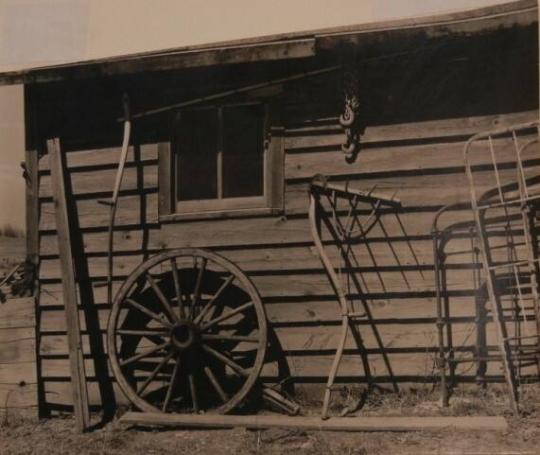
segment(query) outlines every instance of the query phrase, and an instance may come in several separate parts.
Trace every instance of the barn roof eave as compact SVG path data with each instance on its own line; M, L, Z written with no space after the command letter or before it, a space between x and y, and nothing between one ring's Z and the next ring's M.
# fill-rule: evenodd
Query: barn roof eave
M134 54L5 72L0 72L0 85L39 83L64 80L138 73L144 72L271 60L310 57L339 46L343 43L369 47L385 41L395 41L403 44L404 40L414 43L417 37L432 39L457 35L471 35L491 30L530 25L538 21L536 0L520 0L512 2L476 9L440 15L315 30L267 36Z

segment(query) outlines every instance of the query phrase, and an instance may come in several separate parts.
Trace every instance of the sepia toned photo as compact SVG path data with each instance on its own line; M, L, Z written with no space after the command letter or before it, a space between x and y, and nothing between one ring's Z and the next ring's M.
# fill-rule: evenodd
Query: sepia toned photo
M540 454L540 291L539 8L536 0L321 0L197 2L193 0L0 0L0 454L286 454Z

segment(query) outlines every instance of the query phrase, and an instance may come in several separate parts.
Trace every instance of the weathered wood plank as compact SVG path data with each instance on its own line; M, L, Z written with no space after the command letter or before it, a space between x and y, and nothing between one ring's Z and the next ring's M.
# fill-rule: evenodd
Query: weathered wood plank
M368 353L379 354L384 350L397 354L435 352L437 348L437 336L435 323L430 324L420 323L404 324L394 319L390 323L377 325L377 332L382 341L380 345L372 327L367 321L359 326L365 348ZM338 325L331 326L308 327L291 326L274 328L284 351L295 357L309 356L322 351L326 354L332 354L339 344L340 330ZM41 356L48 357L68 356L68 348L67 337L56 332L49 334L44 332L40 343L39 352ZM455 324L453 332L454 346L461 348L474 346L474 337L475 323L471 321L459 324ZM496 328L494 324L490 323L486 325L487 345L496 347ZM83 335L83 352L87 356L92 354L88 335ZM349 336L344 347L348 350L355 351L357 347L353 339ZM146 340L140 340L139 349L143 349L154 346L153 342Z
M123 415L119 422L130 425L153 425L171 427L196 428L229 428L244 427L250 429L284 428L311 431L334 431L363 432L367 431L388 432L443 430L450 428L454 430L499 431L506 431L509 427L504 417L370 417L340 417L323 420L319 417L291 417L274 415L236 416L185 416L130 412Z
M13 385L24 384L36 384L37 380L35 359L30 361L14 362L0 365L0 384L9 384Z
M323 300L291 301L266 303L265 308L269 321L277 326L287 325L293 327L300 327L303 323L327 325L336 325L340 322L336 297L331 296ZM384 325L401 321L405 331L411 323L422 323L428 326L435 325L436 319L435 300L433 296L428 298L376 299L369 302L369 306L373 319L373 324ZM61 333L66 331L65 321L63 317L62 300L57 300L54 306L43 303L40 314L40 327L41 333ZM452 296L451 301L450 317L458 318L455 323L469 324L475 316L475 308L474 295L469 296ZM108 321L109 307L100 305L97 309L100 327L105 331ZM83 312L80 308L79 316L82 331L86 332L86 327ZM368 320L358 320L359 325L369 325Z
M277 218L267 217L265 218L193 221L174 224L163 224L159 230L152 226L148 227L148 235L139 229L118 231L115 235L115 252L140 250L185 247L246 247L250 245L268 246L273 245L285 245L297 243L312 243L308 221L306 217L290 218ZM381 218L383 227L378 223L369 234L370 241L388 242L387 237L390 237L392 242L403 241L410 237L429 239L434 212L398 213L399 219L393 213ZM83 232L86 253L103 252L106 233L102 232ZM41 235L41 255L57 254L57 243L54 235ZM470 220L470 211L454 211L453 215L455 222Z
M361 138L361 143L372 145L377 142L406 141L471 136L479 132L504 127L536 120L537 116L537 111L529 111L525 112L473 117L466 117L399 124L367 126ZM344 131L337 121L337 117L321 126L311 126L314 120L308 111L297 114L297 118L289 119L289 122L296 122L295 126L286 129L285 138L285 147L288 153L293 152L297 149L306 149L324 146L330 146L338 148L345 139ZM302 115L308 120L307 126L298 125Z
M354 245L350 251L351 259L354 255L353 265L361 270L372 269L378 269L382 272L398 272L404 267L412 271L424 268L429 272L433 265L433 260L430 240L414 240L409 243L399 240L392 242L392 249L387 242L381 241ZM253 249L215 250L237 264L247 273L252 273L292 271L321 272L322 266L315 248L309 244L305 246L275 247L270 246L262 248ZM115 259L114 275L125 276L144 259L144 254L130 254L128 255L118 255ZM62 277L59 262L56 255L43 258L39 275L41 279L53 279ZM91 277L102 277L106 271L106 257L87 257L88 264ZM343 267L343 261L337 248L328 245L328 255L335 268ZM470 253L461 256L453 255L450 263L467 265L470 261L471 257ZM456 252L458 247L468 247L470 243L465 239L450 245L447 249L448 253ZM411 247L416 254L416 261L412 252Z
M0 384L0 414L7 413L9 415L12 410L18 410L27 409L32 410L33 414L37 417L37 410L38 404L37 391L38 387L36 383L12 384Z
M14 409L20 410L26 408L33 410L32 415L37 416L38 397L37 392L36 340L35 319L35 307L34 298L20 298L16 299L8 299L5 303L0 305L0 414L7 413Z
M394 375L399 378L423 378L427 379L436 377L438 372L434 364L436 352L424 352L420 353L388 353L389 361L394 371ZM286 358L293 378L309 379L319 382L324 382L333 360L333 353L328 355L290 356ZM45 381L52 379L57 380L64 380L69 377L69 363L67 358L54 358L42 358L42 374ZM365 378L364 366L358 353L344 355L337 377L346 377ZM374 378L388 378L388 373L384 360L380 354L370 354L369 359L370 367ZM278 378L277 365L273 362L264 365L261 376L267 378ZM95 376L93 363L92 359L85 359L85 366L89 380L93 380ZM494 362L489 364L490 368L489 374L497 374L498 365ZM457 374L464 372L471 365L461 365Z
M325 175L349 175L371 173L401 173L414 172L420 174L432 173L444 171L456 172L464 170L463 149L463 143L446 143L369 148L360 151L355 162L351 164L346 162L340 149L336 148L330 151L316 151L304 154L287 154L285 164L285 175L287 179L308 179L324 170ZM499 162L508 162L515 161L512 140L504 138L494 140L493 145ZM472 164L477 165L490 163L489 152L484 142L473 145ZM482 150L483 153L477 154L475 150Z
M16 298L12 299L8 299L5 303L0 304L0 330L10 328L18 328L35 327L35 303L34 298Z
M251 275L250 277L261 295L265 297L310 296L325 296L334 294L327 278L322 270L317 273L304 273L293 270L286 274ZM356 275L363 292L368 295L373 294L379 295L385 293L406 296L412 294L433 293L435 289L432 274L421 274L417 271L403 271L400 267L392 271L368 270ZM470 269L465 268L452 271L447 280L447 290L474 289L474 279ZM351 284L351 293L357 293L353 283ZM125 271L124 276L125 278L133 268ZM98 277L102 279L107 275L102 274Z
M91 168L97 166L101 168L105 167L116 168L120 157L121 149L121 145L114 147L70 151L66 151L66 164L70 172L77 171L82 171L86 168ZM157 158L157 144L142 144L139 146L140 160L135 160L134 146L130 146L128 150L127 160L126 162L128 166L141 165L147 162L154 162ZM48 174L50 170L50 155L46 154L39 158L39 170L44 175Z
M336 183L347 184L352 188L367 191L374 190L398 198L401 202L404 209L408 211L432 211L432 218L439 207L460 202L469 203L470 197L469 182L464 172L438 175L407 175L396 177L378 178L366 178L362 175L345 178L336 175L330 180ZM298 183L290 182L286 188L286 214L301 214L307 212L307 196L310 184L306 182ZM475 172L475 187L479 196L490 190L496 188L496 179L494 173L489 171ZM516 177L516 169L502 169L499 174L502 182L514 181ZM537 171L539 167L530 167L532 171Z
M156 223L158 218L157 201L157 193L126 196L119 197L115 226L131 226L148 223ZM81 229L90 228L104 228L107 224L109 206L98 203L98 199L85 199L76 201L77 210L79 218L79 225ZM52 202L42 202L40 206L39 230L44 231L56 230L56 222L54 214L54 207Z
M4 328L0 330L0 369L9 370L12 364L24 362L35 362L35 331L34 327L25 327L23 328Z
M51 156L51 176L53 184L53 192L56 211L60 260L62 264L62 280L65 309L66 324L68 333L70 357L70 374L72 382L72 390L76 421L78 430L82 432L88 428L90 421L86 383L86 376L81 345L79 321L77 309L77 290L75 282L75 272L73 259L71 231L72 227L69 217L69 198L71 194L66 191L67 186L65 180L66 171L64 158L60 148L60 140L56 138L47 142L48 151Z
M173 197L172 184L174 180L172 167L174 162L170 143L162 143L158 146L159 168L159 186L158 211L160 215L168 215L172 213L172 207L174 206Z
M116 175L116 169L105 169L96 171L82 172L74 172L70 174L74 195L88 197L94 193L101 194L105 192L112 192ZM122 184L122 192L149 190L152 189L157 191L157 181L158 171L156 165L145 165L140 167L143 171L143 178L141 183L139 180L138 169L133 167L126 168ZM41 177L39 196L41 198L48 198L52 197L51 177L46 175Z
M39 183L38 162L38 150L32 150L30 151L25 151L26 180L25 191L25 210L26 232L26 255L29 262L36 268L39 261L39 202L38 198L40 182Z

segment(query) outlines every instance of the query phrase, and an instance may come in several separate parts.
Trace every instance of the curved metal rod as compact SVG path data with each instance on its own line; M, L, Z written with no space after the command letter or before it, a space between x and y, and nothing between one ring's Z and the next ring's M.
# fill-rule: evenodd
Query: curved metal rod
M124 123L124 129L122 146L119 163L114 185L112 199L106 203L110 206L108 233L108 245L107 268L107 302L112 305L112 286L113 264L113 248L114 226L118 200L128 152L131 132L131 125L129 103L129 99L126 93L123 97Z

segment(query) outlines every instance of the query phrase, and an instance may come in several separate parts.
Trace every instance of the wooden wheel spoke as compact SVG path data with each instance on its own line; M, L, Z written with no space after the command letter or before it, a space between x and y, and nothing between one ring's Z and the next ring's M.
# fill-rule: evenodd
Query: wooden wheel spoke
M213 319L202 325L201 329L204 331L212 327L218 323L228 319L244 311L249 308L253 307L254 303L250 301L232 310L225 314L223 314Z
M148 386L154 379L162 368L167 364L170 359L174 356L175 353L176 352L172 351L164 357L158 364L148 377L145 380L138 391L136 392L142 397L145 395L142 395L144 391Z
M132 363L150 355L168 346L170 344L167 342L161 344L142 352L131 357L127 359L120 361L120 366L124 366L128 364Z
M150 274L147 274L146 277L147 280L166 312L173 322L178 322L179 320L178 316L174 312L167 299L155 281Z
M201 311L193 321L197 324L205 317L207 313L217 300L226 288L234 281L235 277L231 274L225 281L214 295L205 305Z
M193 374L188 374L188 379L191 397L192 397L192 403L194 412L199 412L199 406L197 394L196 389L195 379Z
M245 369L232 359L224 354L207 345L202 345L202 349L206 352L227 365L234 371L242 376L247 377L249 376L250 372Z
M117 329L116 332L118 335L131 336L164 336L168 335L168 331L158 330L141 330L121 329Z
M223 402L226 402L229 398L226 392L225 392L212 371L209 366L205 366L204 371L207 377L214 388L220 397Z
M221 414L229 412L241 404L255 384L264 362L267 345L267 324L264 308L257 290L247 276L234 263L214 252L197 248L181 248L160 252L137 267L121 286L114 300L107 330L107 341L112 370L119 386L133 404L145 412L186 413L208 412Z
M175 365L172 372L171 379L169 385L167 389L166 396L164 402L162 406L162 412L166 412L167 408L172 397L172 393L174 388L175 382L176 384L178 374L180 361L178 357L177 357Z
M201 261L200 267L198 269L197 277L195 286L191 302L191 311L190 316L193 321L194 315L195 308L200 298L201 292L201 286L203 278L207 263L207 259L203 257Z
M220 334L202 334L202 340L212 340L233 341L244 342L255 343L259 343L259 338L256 336L229 335Z
M185 315L183 305L182 294L181 289L178 269L177 264L175 258L170 259L171 264L171 268L172 272L176 295L178 306L178 313L180 319L185 318Z
M131 298L127 298L124 302L137 309L159 323L169 328L173 327L171 323L162 317L155 313L149 310L145 307Z

